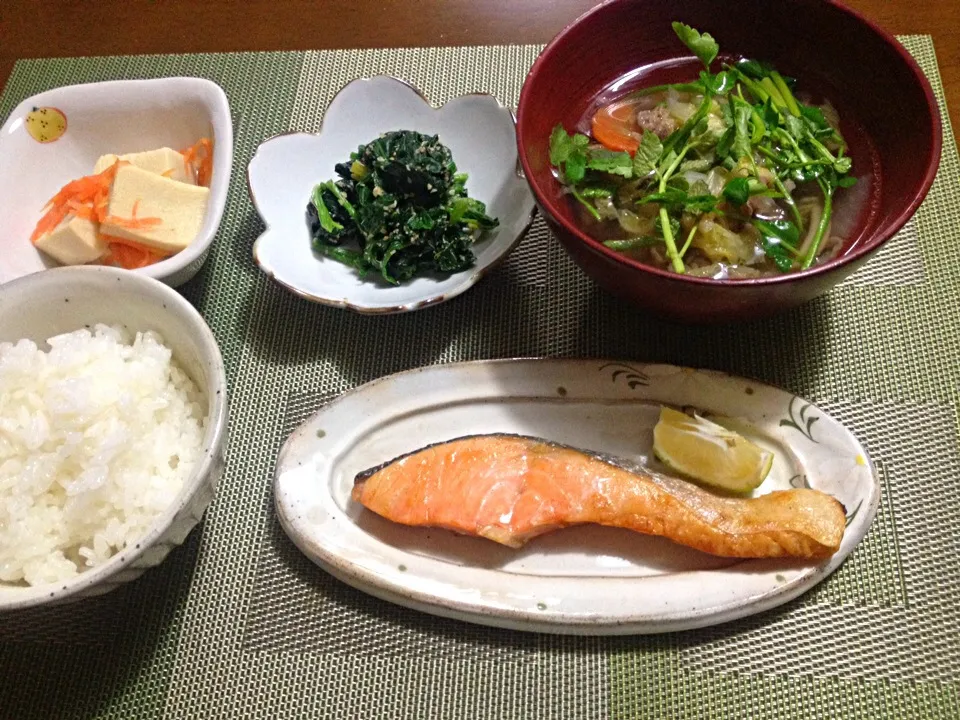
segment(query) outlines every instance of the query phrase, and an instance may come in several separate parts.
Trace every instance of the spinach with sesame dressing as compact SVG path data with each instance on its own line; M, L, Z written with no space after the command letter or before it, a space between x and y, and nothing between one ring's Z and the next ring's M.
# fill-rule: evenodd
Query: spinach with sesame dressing
M411 131L402 130L386 133L352 153L348 161L334 166L337 178L316 185L307 207L307 218L315 251L351 266L363 277L372 271L394 286L425 273L453 273L468 269L476 261L471 245L484 233L497 228L498 221L487 214L484 203L469 197L466 190L467 175L458 172L450 151L438 138Z

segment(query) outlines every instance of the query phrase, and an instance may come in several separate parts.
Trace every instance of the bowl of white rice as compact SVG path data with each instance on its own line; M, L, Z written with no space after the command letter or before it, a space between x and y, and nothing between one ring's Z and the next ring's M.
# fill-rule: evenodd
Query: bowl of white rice
M226 379L221 355L212 332L191 304L165 284L136 273L107 267L83 266L32 274L6 284L0 290L0 611L59 602L105 593L160 563L194 528L212 499L223 469L227 418Z

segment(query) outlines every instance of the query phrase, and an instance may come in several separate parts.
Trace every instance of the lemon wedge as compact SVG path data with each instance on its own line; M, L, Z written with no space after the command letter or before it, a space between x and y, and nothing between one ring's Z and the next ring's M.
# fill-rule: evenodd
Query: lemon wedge
M735 492L748 492L759 486L770 471L774 457L772 452L764 450L737 433L699 416L691 416L667 407L661 407L660 418L654 429L653 449L657 458L673 471L701 483Z

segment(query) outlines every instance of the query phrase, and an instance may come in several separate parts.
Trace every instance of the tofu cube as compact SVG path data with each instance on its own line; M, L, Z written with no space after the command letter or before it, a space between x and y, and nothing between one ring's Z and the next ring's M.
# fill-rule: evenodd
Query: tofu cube
M118 168L112 187L107 208L107 219L101 223L101 233L131 240L153 248L165 254L172 254L184 249L196 238L203 224L209 196L209 189L176 181L142 169L134 165L126 165ZM160 218L161 222L138 228L127 227L124 221L133 218L136 207L136 219ZM111 218L119 218L115 223Z
M119 159L126 161L139 168L181 182L187 183L192 185L196 184L192 173L188 171L184 158L182 154L168 147L144 152L120 155L108 154L100 157L94 168L94 173L97 174L105 170Z
M99 259L107 252L107 245L98 232L98 224L92 221L69 214L55 229L37 239L34 246L64 265L77 265L89 263Z

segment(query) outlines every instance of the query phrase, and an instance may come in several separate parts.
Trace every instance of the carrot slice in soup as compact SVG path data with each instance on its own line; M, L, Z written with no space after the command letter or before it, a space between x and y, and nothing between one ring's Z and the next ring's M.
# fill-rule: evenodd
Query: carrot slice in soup
M634 154L639 146L641 137L636 122L636 101L618 101L604 106L597 110L592 119L591 130L594 139L609 149L616 151L624 151Z

